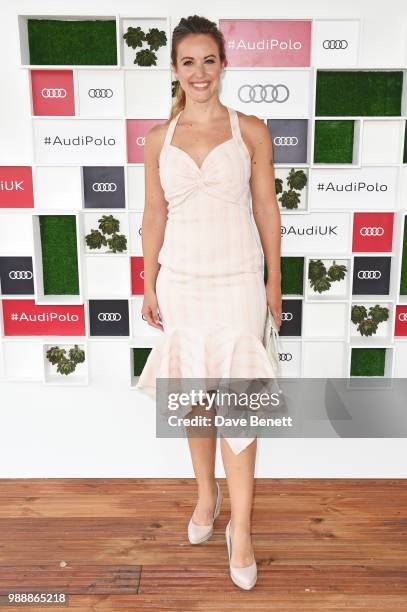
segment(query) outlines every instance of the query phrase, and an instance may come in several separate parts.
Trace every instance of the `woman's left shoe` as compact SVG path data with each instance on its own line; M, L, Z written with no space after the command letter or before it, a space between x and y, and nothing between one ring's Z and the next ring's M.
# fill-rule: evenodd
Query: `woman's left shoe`
M232 567L230 563L232 552L232 543L230 531L230 525L231 521L229 520L225 532L228 552L230 571L230 575L233 582L242 589L249 590L253 588L257 581L257 566L255 558L253 563L247 566L241 567Z
M198 544L206 541L212 536L213 532L213 524L220 512L221 505L222 499L222 494L221 490L217 481L216 480L217 490L217 497L212 522L208 525L199 525L193 522L192 517L191 518L188 525L188 537L191 544Z

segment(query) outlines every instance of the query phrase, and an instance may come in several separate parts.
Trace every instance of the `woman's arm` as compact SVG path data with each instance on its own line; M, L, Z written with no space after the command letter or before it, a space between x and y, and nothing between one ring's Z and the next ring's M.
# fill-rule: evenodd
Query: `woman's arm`
M158 262L158 255L163 242L167 216L167 204L161 184L159 174L159 155L165 134L163 130L164 123L151 128L145 139L144 154L145 202L142 223L142 245L144 265L144 302L142 312L150 325L162 329L161 323L159 322L155 292L156 281L160 266Z
M253 216L257 226L262 245L268 275L266 287L268 302L277 326L280 327L281 321L281 265L280 256L281 244L281 218L276 195L272 143L268 129L264 122L255 116L247 116L248 133L252 150L251 175L250 183L252 198L252 204Z

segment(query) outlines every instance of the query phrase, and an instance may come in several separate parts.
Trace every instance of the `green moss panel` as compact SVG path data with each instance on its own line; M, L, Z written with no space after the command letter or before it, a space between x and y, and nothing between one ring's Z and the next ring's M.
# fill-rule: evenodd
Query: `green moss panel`
M135 377L139 377L144 367L148 357L152 349L153 348L133 348L133 374Z
M43 268L44 295L77 295L80 293L79 288L79 280L77 250L77 245L76 224L75 215L44 215L39 217Z
M404 231L403 235L402 258L401 273L400 286L400 295L407 295L407 215L404 218Z
M304 257L281 257L281 286L283 295L303 295L304 260Z
M315 127L314 152L314 163L353 163L353 158L354 126L354 121L350 120L315 120Z
M315 116L401 116L401 104L403 77L402 71L326 71L318 70L317 75L316 100Z
M29 54L29 63L35 65L117 65L116 20L69 20L27 19Z
M384 376L385 368L385 348L352 348L351 359L351 376Z

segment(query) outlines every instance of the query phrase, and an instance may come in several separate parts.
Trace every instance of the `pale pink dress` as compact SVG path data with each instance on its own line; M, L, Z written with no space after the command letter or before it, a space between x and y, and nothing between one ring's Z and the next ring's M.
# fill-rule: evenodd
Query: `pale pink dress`
M263 255L251 214L250 195L251 157L241 135L238 116L234 109L227 106L231 123L232 137L212 149L199 167L187 152L171 144L172 139L180 113L170 121L160 156L160 177L168 207L167 221L164 239L158 258L161 265L156 282L156 294L164 331L149 356L135 388L156 399L156 378L274 378L275 374L263 344L263 337L267 307L263 270ZM253 437L224 437L236 455L253 441ZM183 413L177 412L178 417L192 410L188 406Z

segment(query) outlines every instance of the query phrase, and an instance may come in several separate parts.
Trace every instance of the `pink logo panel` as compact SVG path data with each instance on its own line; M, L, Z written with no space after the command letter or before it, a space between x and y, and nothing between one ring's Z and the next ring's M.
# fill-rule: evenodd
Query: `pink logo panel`
M37 305L34 300L9 300L5 299L3 303L4 336L35 336L39 335L50 336L80 336L85 335L84 305Z
M219 28L223 33L226 44L226 55L229 67L309 67L311 58L311 20L269 20L241 19L235 20L219 19Z
M167 119L129 119L126 121L127 141L127 153L128 163L144 163L144 146L145 138L150 129L155 125L165 123Z
M34 208L34 202L32 176L32 170L31 166L0 166L0 208Z
M73 70L31 70L31 78L33 115L38 116L75 116L75 111L73 75Z
M371 213L354 213L353 230L353 241L352 252L392 252L393 229L394 213L379 213L373 212Z

